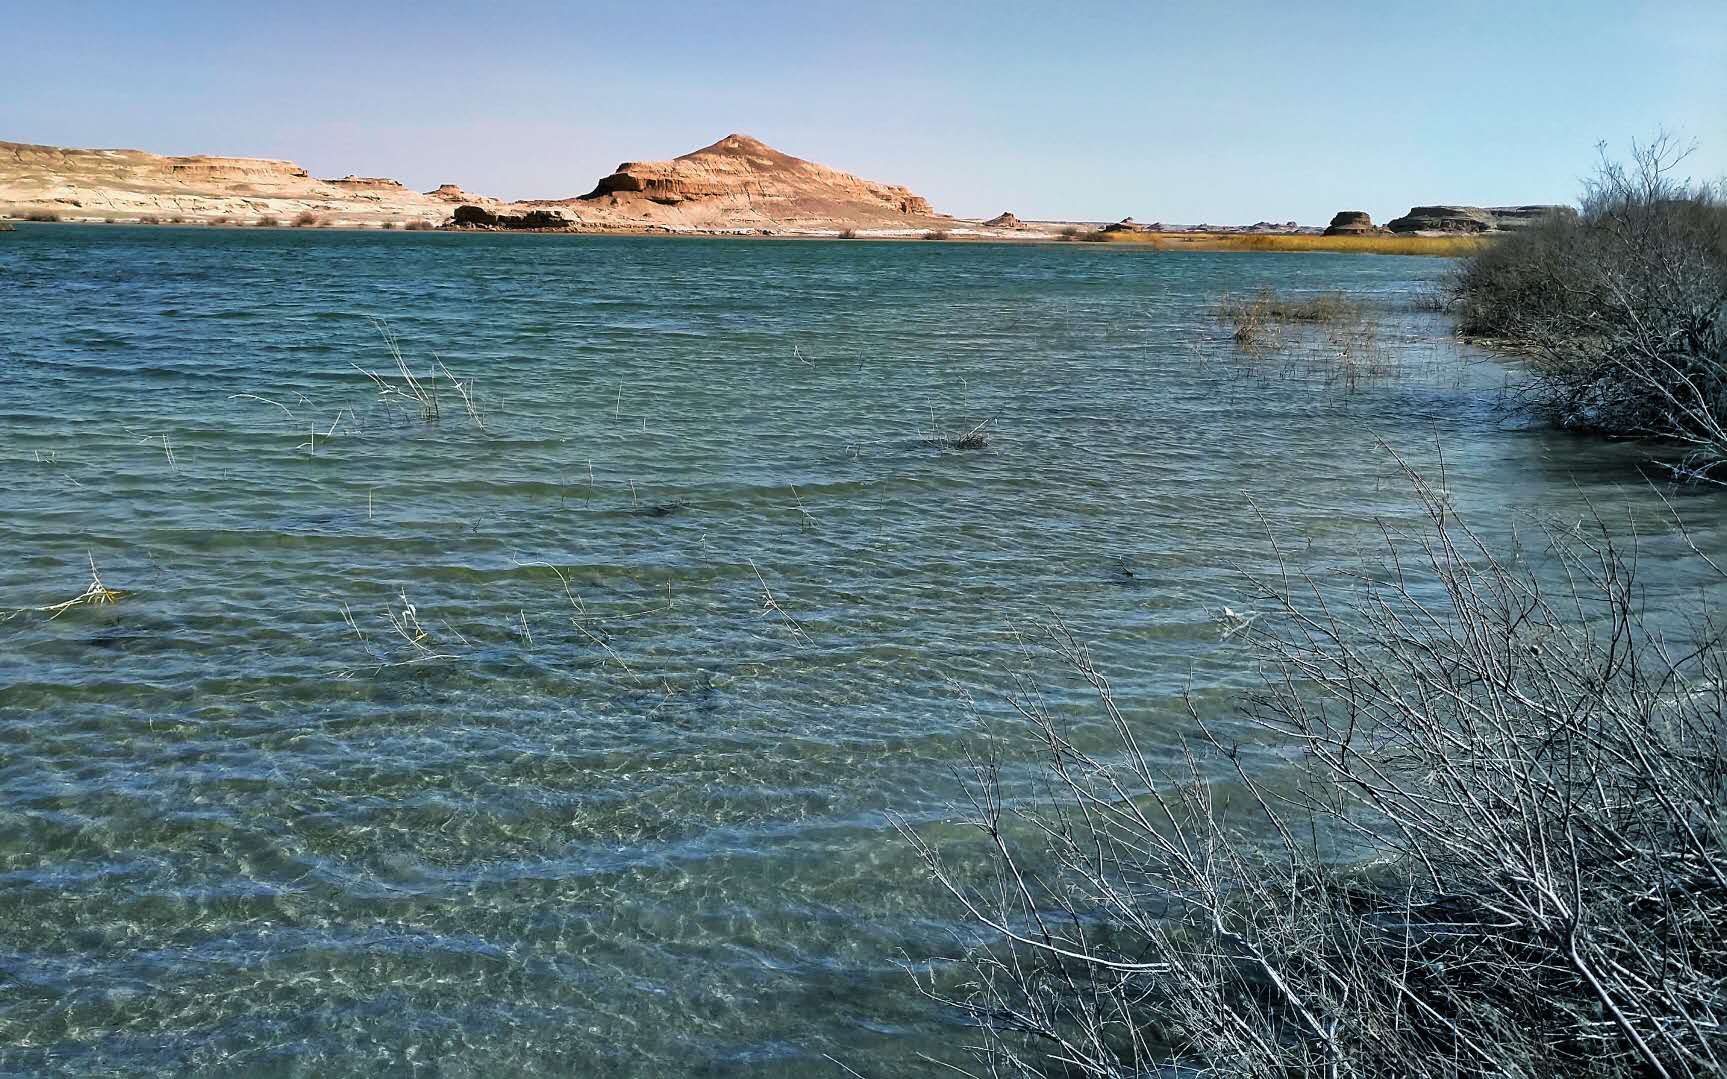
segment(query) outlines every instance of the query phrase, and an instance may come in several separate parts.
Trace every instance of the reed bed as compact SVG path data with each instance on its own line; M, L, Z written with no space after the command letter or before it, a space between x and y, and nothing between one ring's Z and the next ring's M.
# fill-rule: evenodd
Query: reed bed
M1105 242L1141 244L1165 250L1273 252L1322 252L1440 257L1464 257L1478 252L1493 241L1475 236L1413 236L1391 235L1357 236L1327 236L1311 234L1241 234L1237 233L1167 232L1144 233L1121 231L1100 234Z

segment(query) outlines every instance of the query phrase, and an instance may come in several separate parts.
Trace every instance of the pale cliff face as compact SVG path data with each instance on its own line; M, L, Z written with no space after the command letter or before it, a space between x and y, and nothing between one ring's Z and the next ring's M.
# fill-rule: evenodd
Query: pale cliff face
M348 223L425 220L440 224L449 214L446 200L411 191L395 180L352 176L337 180L318 180L292 162L268 159L208 156L164 156L137 150L72 149L0 142L0 207L52 211L67 219L94 218L183 217L193 221L226 217L245 222L266 215L288 220L304 212Z
M700 150L666 162L626 163L583 198L506 203L446 184L429 193L414 192L394 179L354 176L320 180L290 161L217 156L164 156L137 150L72 149L0 142L0 212L52 211L65 219L228 219L242 223L268 216L287 221L308 213L329 224L373 224L391 221L447 222L456 205L473 205L514 214L543 208L573 225L599 229L665 228L716 231L877 229L915 231L944 225L926 200L903 187L873 182L783 153L747 136L733 135Z

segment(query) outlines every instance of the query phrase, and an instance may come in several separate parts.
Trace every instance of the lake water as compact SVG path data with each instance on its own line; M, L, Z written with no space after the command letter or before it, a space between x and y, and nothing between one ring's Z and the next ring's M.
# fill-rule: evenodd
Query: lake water
M1348 570L1380 546L1380 522L1413 523L1420 511L1380 439L1438 474L1460 510L1490 531L1630 503L1653 596L1683 602L1695 587L1658 498L1636 472L1640 452L1528 429L1498 407L1507 365L1453 343L1443 317L1416 309L1449 268L1423 259L1267 254L1170 254L1108 247L485 236L24 225L0 239L0 605L0 626L0 1074L842 1075L828 1054L873 1077L929 1073L920 1052L955 1061L964 1031L913 993L900 962L950 952L969 929L925 880L889 816L940 833L981 713L998 716L1026 623L1059 612L1094 649L1149 750L1174 749L1184 689L1221 719L1254 676L1253 657L1220 636L1217 611L1248 596L1242 573L1272 566L1271 537L1301 569ZM1242 358L1213 319L1220 297L1265 287L1349 291L1376 313L1378 373L1350 380L1305 337L1293 356ZM360 367L400 386L378 319L423 379L440 362L472 387L473 415L444 378L435 421L380 393ZM1715 498L1678 501L1700 545L1727 550L1727 512ZM86 591L93 566L120 602L47 610ZM1031 783L1037 755L1010 745L1009 784ZM941 445L978 428L983 446Z

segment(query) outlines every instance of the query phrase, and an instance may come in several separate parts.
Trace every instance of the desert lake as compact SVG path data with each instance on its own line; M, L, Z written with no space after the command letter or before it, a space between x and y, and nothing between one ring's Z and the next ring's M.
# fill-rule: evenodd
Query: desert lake
M1667 505L1637 469L1644 452L1519 423L1502 405L1508 361L1459 342L1427 302L1451 268L1444 260L1313 254L1163 253L1085 245L677 239L20 224L0 242L0 1073L40 1074L831 1075L924 1075L919 1053L954 1059L966 1032L912 989L904 965L952 952L975 932L930 882L894 825L941 834L981 720L1010 716L1006 694L1043 679L1023 627L1058 614L1093 650L1148 750L1174 753L1189 724L1182 694L1225 723L1255 663L1219 626L1223 607L1252 612L1245 577L1288 563L1327 576L1371 566L1386 524L1415 523L1422 511L1383 442L1442 484L1457 511L1508 545L1514 529L1577 522L1609 504L1639 536L1644 584L1677 600L1698 589ZM1373 315L1369 362L1340 373L1322 339L1243 357L1214 317L1222 298L1262 289L1349 293ZM1698 545L1727 550L1727 505L1672 495ZM1007 743L1008 784L1036 782L1036 752ZM95 572L117 602L78 604ZM430 396L417 401L385 338Z

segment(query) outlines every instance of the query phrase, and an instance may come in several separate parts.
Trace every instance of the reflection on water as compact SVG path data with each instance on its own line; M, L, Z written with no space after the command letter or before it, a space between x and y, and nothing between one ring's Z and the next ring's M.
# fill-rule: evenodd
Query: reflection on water
M0 608L47 607L83 593L93 564L122 602L13 616L0 630L0 1070L23 1072L542 1075L835 1074L830 1053L875 1076L923 1073L916 1053L952 1054L950 1023L909 992L898 958L952 950L954 911L926 886L885 812L935 829L972 736L965 699L995 710L1022 621L1059 611L1089 640L1149 747L1174 745L1183 688L1222 715L1254 669L1214 621L1279 545L1305 568L1348 569L1379 543L1378 520L1413 522L1420 511L1379 440L1438 470L1458 507L1491 532L1536 515L1563 521L1629 500L1643 538L1643 576L1659 596L1693 589L1659 500L1634 470L1638 452L1525 429L1496 408L1505 365L1448 341L1443 321L1409 302L1447 270L1428 260L1001 246L300 233L24 226L0 244ZM1376 311L1390 372L1347 390L1312 350L1253 361L1233 354L1211 318L1220 296L1261 287L1349 290ZM435 357L476 390L477 423L445 380L436 423L381 397L363 372L393 369L370 318L389 320L415 373L431 377ZM1680 502L1700 544L1727 541L1719 502ZM983 425L984 445L946 450L939 439Z

